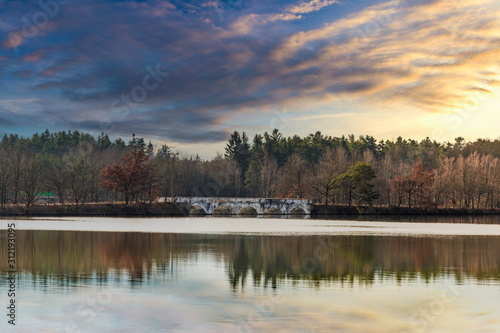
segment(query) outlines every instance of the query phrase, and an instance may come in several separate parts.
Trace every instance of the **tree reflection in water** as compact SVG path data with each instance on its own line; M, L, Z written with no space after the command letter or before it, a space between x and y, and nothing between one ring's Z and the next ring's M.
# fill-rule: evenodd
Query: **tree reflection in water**
M19 272L29 274L41 284L52 283L70 286L82 285L86 279L93 278L104 283L118 272L127 278L131 285L143 283L156 270L175 279L180 266L200 260L200 255L212 255L216 258L221 258L226 270L230 286L234 291L247 287L248 281L252 281L254 287L279 288L280 284L287 281L293 284L303 281L316 285L337 281L346 286L357 282L369 285L377 279L395 279L399 281L421 277L427 281L443 275L452 275L459 282L466 278L500 280L500 243L497 236L414 237L386 236L270 236L215 235L101 232L57 231L26 231L18 230L17 237ZM4 275L7 271L6 260L0 260L0 270ZM0 257L7 258L6 247L0 247ZM0 239L6 239L6 231L0 231Z

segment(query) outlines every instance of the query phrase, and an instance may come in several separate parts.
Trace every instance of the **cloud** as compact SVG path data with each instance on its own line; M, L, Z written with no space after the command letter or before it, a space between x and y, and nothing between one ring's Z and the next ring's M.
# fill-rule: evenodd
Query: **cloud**
M339 1L337 0L314 0L307 2L303 2L296 5L292 5L288 10L288 12L298 14L303 14L312 12L317 11L323 8L324 7L339 3Z
M273 59L279 64L295 61L288 71L297 74L320 69L322 73L318 73L316 82L311 83L319 91L339 89L354 95L363 95L372 103L377 102L383 104L387 101L400 100L399 108L409 103L423 109L438 112L448 112L474 104L477 95L491 90L483 71L492 71L498 75L500 44L500 8L494 1L474 0L459 3L449 0L439 0L431 2L414 2L412 6L406 6L404 1L394 1L370 7L317 29L292 35L273 51ZM366 85L367 89L358 91L342 88L349 82L356 85Z
M317 11L325 7L338 3L338 0L313 0L309 1L301 2L295 5L290 5L286 7L284 11L280 13L264 14L254 14L254 13L246 15L240 18L231 25L232 30L238 34L247 34L252 31L254 27L264 25L278 21L287 21L300 20L303 16L299 14L305 14Z
M260 26L268 24L272 22L279 21L286 21L297 20L303 17L292 13L280 13L278 14L268 14L264 15L260 14L249 14L237 20L231 27L232 32L238 35L242 35L247 34L251 32L255 26Z
M24 55L21 59L22 61L29 62L38 62L42 60L45 52L45 50L37 50L37 51Z
M30 70L21 70L19 71L13 73L13 74L20 77L24 78L28 78L33 76L35 74Z
M11 121L3 117L0 117L0 126L5 128L5 127L14 125L15 124Z
M23 44L24 39L21 33L22 32L12 31L7 34L7 38L4 39L1 45L6 49L11 48L15 48Z
M409 108L442 113L453 112L479 103L479 97L492 94L493 87L499 87L500 11L496 0L466 0L459 2L448 0L421 1L393 0L369 6L342 4L344 13L334 0L246 2L232 5L217 1L186 4L182 1L108 2L91 0L67 3L51 21L51 28L41 31L39 35L17 45L16 53L10 45L0 67L0 107L4 101L0 116L17 126L39 126L42 131L49 125L62 129L79 128L100 133L104 126L118 136L141 131L155 137L186 143L225 140L233 128L269 128L275 106L284 106L299 118L309 116L304 110L326 108L333 114L348 112L342 105L370 105L364 108L389 108L395 112ZM7 12L20 14L35 10L23 2L6 2ZM168 75L161 77L154 74L157 65ZM33 103L15 102L11 96L19 100L35 99ZM13 117L6 110L27 116ZM15 16L7 21L15 27ZM38 123L29 119L41 119Z

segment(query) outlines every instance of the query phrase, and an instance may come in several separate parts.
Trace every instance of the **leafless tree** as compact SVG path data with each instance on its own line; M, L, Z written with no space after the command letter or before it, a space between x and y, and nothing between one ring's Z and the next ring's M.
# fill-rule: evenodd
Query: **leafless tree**
M282 197L302 198L306 196L310 196L308 189L308 177L309 171L306 162L297 154L293 154L288 160L283 167L279 170L277 179L276 180L277 193Z
M25 152L22 157L22 166L21 171L20 184L19 189L25 205L28 209L35 203L44 190L45 184L41 171L42 167L42 163L40 157L36 153L32 152Z
M12 188L15 182L14 171L14 167L11 161L12 157L12 150L11 148L0 145L0 206L4 207L7 202L7 195Z
M314 166L311 177L310 182L314 197L316 198L316 201L321 202L324 200L324 204L328 206L330 199L334 202L333 194L335 186L333 183L333 178L338 175L346 171L351 166L347 152L342 148L338 148L336 149L329 149L323 154L318 163Z

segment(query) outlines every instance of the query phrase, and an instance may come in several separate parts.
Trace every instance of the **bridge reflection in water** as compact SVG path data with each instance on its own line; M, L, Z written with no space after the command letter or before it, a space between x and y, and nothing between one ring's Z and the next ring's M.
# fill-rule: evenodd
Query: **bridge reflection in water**
M177 197L173 200L178 203L190 212L197 211L206 214L216 214L219 212L223 214L257 215L268 214L281 214L285 215L294 214L301 214L310 215L313 206L311 201L307 199L292 199L270 198L238 198L206 197ZM160 198L159 201L162 202L168 201L168 198Z

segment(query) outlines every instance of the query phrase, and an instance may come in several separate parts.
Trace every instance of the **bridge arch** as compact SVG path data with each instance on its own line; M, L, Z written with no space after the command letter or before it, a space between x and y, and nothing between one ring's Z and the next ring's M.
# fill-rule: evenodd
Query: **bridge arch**
M224 205L220 205L216 207L212 212L213 215L217 215L221 216L228 215L232 215L234 214L233 210L230 206Z
M301 207L296 207L292 208L289 212L290 215L304 215L306 214L305 210Z
M244 216L255 216L259 213L258 212L254 207L250 206L245 206L239 211L239 215Z
M189 215L194 215L198 216L207 215L207 213L203 207L199 205L191 205L189 208Z
M211 207L210 203L205 202L200 200L195 200L197 201L190 201L183 203L185 204L188 211L189 212L194 208L201 208L204 212L206 214L211 214Z

